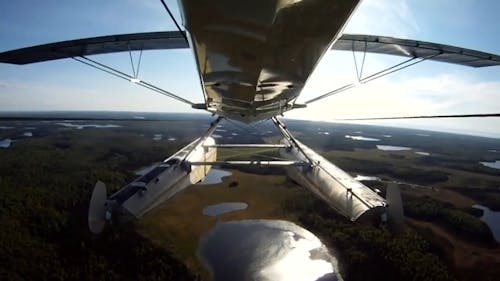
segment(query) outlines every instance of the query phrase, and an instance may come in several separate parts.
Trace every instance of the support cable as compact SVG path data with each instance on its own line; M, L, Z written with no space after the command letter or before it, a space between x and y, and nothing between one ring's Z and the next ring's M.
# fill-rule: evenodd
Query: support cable
M138 78L140 68L142 57L143 50L141 49L139 54L139 58L137 68L136 78Z
M385 76L390 74L404 69L422 62L441 54L442 53L438 53L425 57L413 62L410 62L416 59L416 56L411 59L407 60L408 64L403 64L401 63L395 66L396 67L391 67L385 70L371 75L361 80L361 83L366 83L371 81Z
M346 85L336 89L327 93L312 99L305 102L305 104L309 104L316 101L336 94L352 88L355 87L355 84L353 83Z
M357 79L359 82L361 79L358 69L357 62L357 61L354 48L354 40L352 43L352 52L354 63Z
M340 119L336 119L334 120L345 121L357 121L380 120L387 120L410 119L421 119L444 118L470 118L493 117L500 117L500 113L484 113L479 114L469 114L447 115L431 115L413 116L409 116L389 117L385 117L363 118L354 118Z
M175 25L182 35L188 45L189 45L189 42L187 37L185 33L185 31L183 31L177 22L175 18L170 10L164 1L165 0L160 0L163 6L171 18Z
M119 78L124 79L124 80L129 81L129 78L126 77L113 72L106 69L92 64L80 59L81 58L73 57L72 58L72 59L79 62L89 66L95 68L99 70L107 73Z
M220 116L210 123L210 127L207 130L203 136L198 139L189 151L190 152L186 153L182 160L182 162L185 162L187 158L198 145L203 142L209 137L211 136L216 129L219 124L224 118Z
M359 84L364 84L401 70L414 65L433 58L441 54L439 51L438 53L425 57L418 59L417 57L413 57L387 68L377 72L359 80ZM317 97L309 100L304 103L308 104L345 91L352 88L357 85L353 83L351 83Z
M132 70L134 78L138 78L137 77L135 70L134 64L132 56L132 51L130 49L130 45L129 48L129 55L132 68Z
M136 79L138 79L139 72L141 60L142 58L142 54L143 50L141 48L138 60L137 68L135 68L135 64L133 60L132 53L129 46L129 55L132 68L133 76Z
M275 124L278 128L283 137L287 139L292 145L294 147L305 157L310 165L312 166L316 163L311 159L307 155L299 145L295 139L287 129L285 125L275 116L271 118Z
M120 71L116 69L93 60L83 56L79 57L73 57L73 59L77 61L97 69L112 75L119 78L129 81L134 81L132 80L137 78L135 77ZM194 105L194 103L188 100L174 94L151 84L145 81L138 81L136 84L143 87L155 92L182 102L190 105Z
M365 43L363 55L361 67L359 75L359 80L361 80L362 75L365 63L366 54L367 48L367 43L365 40L364 44Z

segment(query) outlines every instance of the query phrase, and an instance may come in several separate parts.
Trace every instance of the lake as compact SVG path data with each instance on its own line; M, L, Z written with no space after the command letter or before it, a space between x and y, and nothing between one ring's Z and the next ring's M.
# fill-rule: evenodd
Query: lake
M223 202L225 203L221 203L207 206L203 209L202 214L208 216L216 216L235 211L242 210L246 209L248 206L248 204L243 202Z
M493 162L478 162L484 166L496 169L500 169L500 160L497 160Z
M494 237L496 241L500 243L500 212L496 211L492 211L487 207L478 204L471 206L474 208L479 209L483 211L483 215L479 218L487 224L493 234Z
M331 255L325 245L312 233L291 222L279 220L241 220L226 222L219 221L200 241L198 253L202 261L210 270L215 281L236 280L316 280L323 278L330 280L342 280L338 270L337 259Z
M207 175L204 180L197 184L200 185L205 185L221 183L222 182L222 178L226 176L230 176L232 174L231 172L219 169L216 169L212 168Z
M362 136L357 136L345 135L345 138L348 138L353 140L366 141L380 141L380 139L364 137Z
M71 128L75 128L79 130L86 128L116 128L121 127L120 125L108 124L103 125L95 124L75 124L66 122L62 122L60 123L55 123L58 125Z
M410 150L413 148L400 146L384 145L376 145L377 149L385 151L401 151Z
M5 140L0 140L0 148L7 148L11 146L12 142L12 140L10 139L3 139Z

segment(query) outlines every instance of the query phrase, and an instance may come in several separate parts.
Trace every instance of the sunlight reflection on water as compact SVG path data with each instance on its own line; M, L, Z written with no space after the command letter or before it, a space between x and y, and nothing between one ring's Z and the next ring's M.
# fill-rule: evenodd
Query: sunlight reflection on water
M495 169L500 169L500 160L497 160L493 162L481 162L479 163L483 165L484 166L489 167Z
M308 231L291 222L278 220L240 220L242 221L219 222L201 239L199 253L202 260L211 270L215 281L234 280L315 280L328 277L328 280L343 280L338 271L337 259L332 256L318 238Z

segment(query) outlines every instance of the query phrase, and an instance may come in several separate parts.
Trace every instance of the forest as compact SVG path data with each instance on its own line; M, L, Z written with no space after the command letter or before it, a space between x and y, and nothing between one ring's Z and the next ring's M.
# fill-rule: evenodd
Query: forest
M20 140L11 147L0 151L0 280L192 280L196 277L169 251L156 245L136 233L132 225L125 225L115 228L110 228L101 236L91 236L87 226L87 210L92 189L97 179L101 179L111 184L111 191L134 177L129 168L130 163L140 163L147 164L156 161L159 153L167 155L176 150L175 146L165 149L165 146L136 138L125 132L99 131L95 129L76 131L66 129L56 130L48 125L44 128L39 126L36 134L49 134L41 138L27 138Z
M91 235L87 228L87 209L92 188L97 180L106 182L110 194L136 177L134 170L162 160L186 144L207 128L202 126L208 118L198 118L175 118L167 122L111 122L117 127L76 129L51 122L40 123L28 122L1 124L15 129L0 131L0 138L10 138L15 140L11 146L0 151L0 280L70 280L74 279L101 280L194 280L200 278L197 272L190 271L173 250L176 241L169 241L164 245L159 245L137 233L133 224L109 227L102 236ZM408 225L404 235L394 236L385 227L350 222L342 217L307 191L292 192L297 196L279 203L285 217L301 225L319 237L331 250L339 253L341 271L346 281L367 280L494 280L500 273L498 268L457 269L443 247L420 229ZM290 126L303 142L318 150L321 154L352 174L360 173L398 179L417 184L456 185L456 191L491 207L500 206L500 193L492 187L497 183L499 171L479 166L476 161L492 160L486 150L496 143L488 139L478 139L475 145L468 143L476 139L471 137L456 140L457 145L467 150L462 154L457 154L459 148L447 146L440 136L435 147L430 140L417 142L404 130L398 143L394 138L386 143L397 145L406 141L411 145L430 152L441 151L438 158L427 161L408 152L388 153L376 151L372 143L354 142L343 137L348 132L363 130L365 135L373 137L399 131L362 126L349 129L343 125L328 126L323 123L306 123L295 121ZM406 194L404 198L405 215L410 219L439 224L465 241L487 248L498 248L489 229L471 208L461 208L428 196L414 196ZM277 132L267 133L268 124L263 124L257 134L224 124L229 132L221 131L217 133L236 142L263 141L277 136ZM280 169L266 170L242 169L258 176L283 174ZM316 127L337 133L318 137ZM23 136L23 132L34 126L32 137ZM385 184L373 183L384 192ZM474 189L462 183L476 182ZM157 134L163 135L159 140L153 140ZM228 159L237 159L227 155L221 154ZM461 175L460 171L475 172ZM239 182L231 182L234 188Z

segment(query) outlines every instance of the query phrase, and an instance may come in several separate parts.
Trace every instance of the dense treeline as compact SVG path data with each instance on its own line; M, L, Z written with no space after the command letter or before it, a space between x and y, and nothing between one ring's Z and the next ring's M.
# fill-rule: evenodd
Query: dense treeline
M386 175L396 179L421 185L434 184L448 180L448 174L438 170L426 170L409 167L403 167L390 164L391 163L372 160L363 160L346 157L334 159L336 164L343 169L349 171L371 175Z
M320 237L322 241L339 252L340 256L341 271L345 279L351 281L364 280L456 280L445 265L435 253L430 244L415 232L409 228L403 236L394 236L383 228L351 222L340 216L323 202L308 193L303 193L298 199L286 201L282 207L295 216L302 225Z
M489 207L493 211L500 211L500 189L496 188L479 188L475 189L465 188L457 188L454 190L464 195L474 199L479 202Z
M0 152L0 280L66 280L70 279L99 280L190 280L194 279L183 263L173 257L171 253L155 245L134 232L132 226L114 228L97 237L90 234L87 228L87 207L92 188L97 178L108 183L110 191L115 190L134 177L129 165L146 165L172 153L181 143L166 149L165 143L154 143L146 138L135 137L110 130L105 132L92 129L82 131L62 130L44 138L25 139Z
M174 152L205 130L198 121L174 120L170 122L154 122L116 123L124 127L103 130L89 128L82 130L57 126L52 123L37 123L33 138L20 139L23 129L8 131L2 137L19 138L11 147L0 151L0 280L63 279L114 280L188 280L193 278L184 265L174 258L172 254L137 235L130 226L110 229L98 238L90 235L87 229L87 208L91 190L97 178L105 182L109 192L113 192L134 178L133 169L161 160ZM438 255L443 254L410 229L404 236L394 237L385 229L349 222L308 192L304 192L295 200L290 200L283 204L284 209L303 225L340 253L342 270L346 280L451 280L455 279ZM445 134L439 138L416 137L415 131L385 139L383 144L406 145L443 155L435 162L424 162L426 158L416 164L440 165L446 162L462 165L474 163L478 173L485 173L485 168L472 161L455 162L457 155L472 159L485 160L488 155L485 147L494 148L495 142ZM483 224L465 212L426 198L417 199L405 207L407 214L416 218L438 222L472 240L487 236ZM390 161L362 160L341 156L333 161L345 170L373 175L384 175L411 182L426 184L445 181L449 175L438 170L431 171L404 166L393 165ZM290 121L291 127L296 123L301 132L298 136L314 148L348 150L360 148L375 149L375 143L353 141L345 138L344 134L350 134L358 128L320 123L323 129L333 128L328 136L318 137L317 123ZM480 196L498 204L498 192L491 190L491 196L464 188L461 192L471 197ZM364 136L380 138L381 130L362 126ZM251 142L245 131L237 136L231 135L233 141L244 143ZM156 133L163 133L163 140L151 141ZM282 173L282 171L268 169L260 173ZM473 272L478 280L484 279L480 272ZM171 142L165 139L173 135L177 141ZM261 140L259 133L250 140ZM224 123L224 127L230 127L232 123ZM26 124L20 123L15 125L20 128ZM219 140L228 142L228 137ZM265 155L275 157L272 152ZM216 132L223 135L230 133Z
M417 197L410 197L406 196L404 202L404 211L407 216L423 220L437 222L451 230L460 237L476 243L491 245L495 246L496 242L490 230L486 224L474 216L464 211L454 208L453 205L433 199L427 196Z

